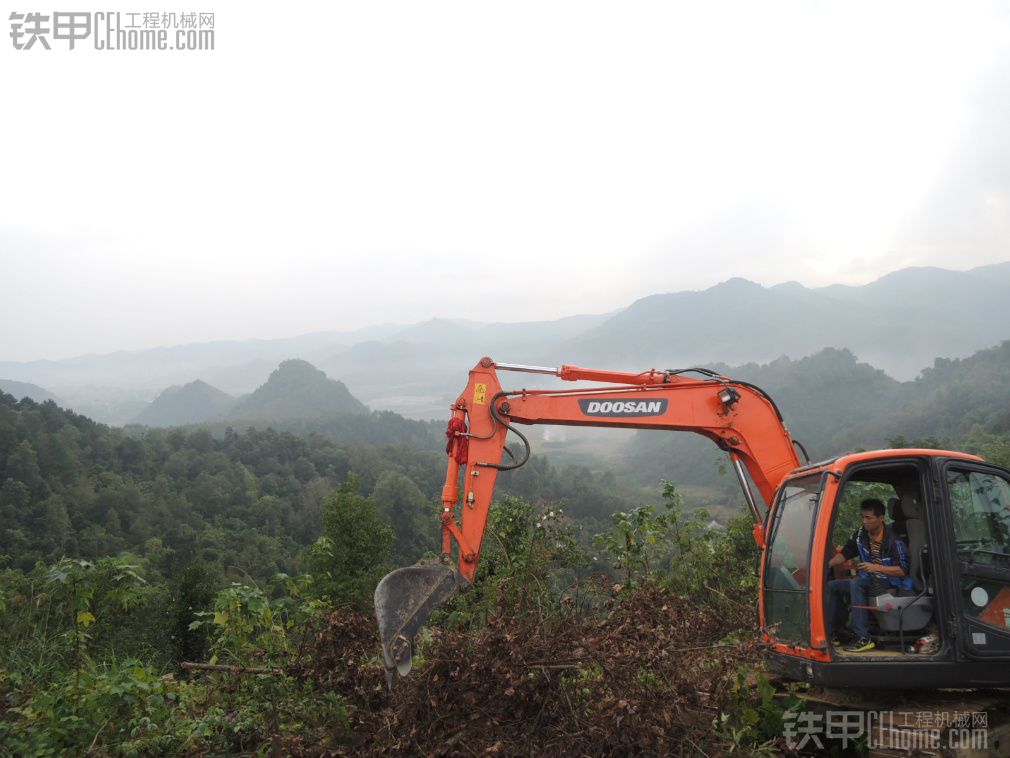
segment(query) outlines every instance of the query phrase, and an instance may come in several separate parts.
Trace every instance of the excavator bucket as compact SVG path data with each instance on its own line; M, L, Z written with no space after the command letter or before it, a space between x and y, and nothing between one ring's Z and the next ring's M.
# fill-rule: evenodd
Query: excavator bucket
M388 574L379 582L374 594L374 602L385 666L387 685L392 689L394 669L402 678L411 671L413 640L414 636L433 611L452 595L461 581L455 569L438 561L422 562L413 566L399 569Z

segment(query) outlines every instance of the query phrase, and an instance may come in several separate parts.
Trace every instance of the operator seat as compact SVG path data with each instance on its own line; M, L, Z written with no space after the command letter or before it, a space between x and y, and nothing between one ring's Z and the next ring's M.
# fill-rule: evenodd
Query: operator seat
M905 492L897 503L892 503L891 517L897 523L904 522L907 538L906 546L909 553L909 570L915 586L915 596L897 596L889 592L875 597L871 602L884 612L878 613L877 620L881 630L892 633L901 630L908 632L925 628L933 617L934 601L929 593L923 591L928 585L928 579L921 561L923 547L926 543L926 534L921 505L913 493Z
M907 525L907 519L901 509L900 498L893 497L888 500L888 507L887 505L888 514L891 520L891 527L896 535L900 538L908 545Z
M926 534L921 505L915 495L909 492L904 492L899 503L900 512L904 516L910 564L910 572L914 582L917 593L922 591L925 579L921 563L922 549L926 542Z

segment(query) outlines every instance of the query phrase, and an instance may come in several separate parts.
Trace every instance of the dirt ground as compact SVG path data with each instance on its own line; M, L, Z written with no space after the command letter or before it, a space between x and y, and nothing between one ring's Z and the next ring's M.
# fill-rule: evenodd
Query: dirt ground
M713 727L713 719L729 705L739 673L756 665L760 655L752 611L742 607L735 612L717 613L655 587L644 587L627 596L606 598L596 614L580 617L525 611L517 613L501 605L477 633L435 630L422 651L423 659L389 694L385 683L374 620L370 615L339 609L315 635L312 666L303 673L319 688L340 693L347 701L352 722L335 754L452 756L493 755L511 756L548 755L575 756L721 754L727 744Z

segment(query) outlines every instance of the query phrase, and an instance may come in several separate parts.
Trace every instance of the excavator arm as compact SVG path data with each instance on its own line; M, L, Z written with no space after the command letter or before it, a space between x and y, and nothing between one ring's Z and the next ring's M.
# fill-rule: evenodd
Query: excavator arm
M441 559L394 571L382 580L375 591L375 604L389 684L395 668L402 676L410 671L412 638L434 610L457 589L473 584L498 472L520 467L529 456L529 443L515 425L537 424L687 431L705 436L729 454L755 521L755 539L763 546L761 523L777 488L787 474L802 465L775 403L759 388L701 369L678 371L615 372L565 365L557 369L496 363L486 356L471 370L467 387L454 403L447 433L448 466L442 496L442 534ZM603 385L571 390L503 390L497 373L501 370L548 374L570 381L596 381ZM526 448L518 459L505 445L508 432L516 433ZM456 567L451 566L453 542L457 545ZM761 503L750 488L750 481L757 488ZM687 373L700 374L703 378L688 377Z

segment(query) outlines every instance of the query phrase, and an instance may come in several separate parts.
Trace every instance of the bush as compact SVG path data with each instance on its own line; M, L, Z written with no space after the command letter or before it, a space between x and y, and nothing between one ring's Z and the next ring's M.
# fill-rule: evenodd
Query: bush
M703 508L686 514L682 499L671 482L664 482L662 509L647 505L613 515L611 529L594 537L594 544L606 552L617 569L622 571L626 589L643 583L656 582L701 604L718 608L735 607L753 608L756 601L758 549L753 539L750 518L743 516L731 519L725 529L711 525L709 514Z
M127 659L116 663L72 672L45 687L18 693L6 693L10 707L0 726L1 742L15 755L41 755L79 754L93 750L103 753L129 754L135 751L126 746L129 742L160 738L171 728L171 723L185 687L169 675L163 676L135 659Z
M442 611L433 614L431 623L464 629L476 629L484 624L488 615L502 602L522 613L534 607L543 612L560 612L571 597L566 591L573 585L578 569L588 564L588 556L578 542L575 528L566 522L561 505L549 505L538 508L527 501L512 495L495 502L490 512L481 552L481 560L474 586L465 594L455 596Z

